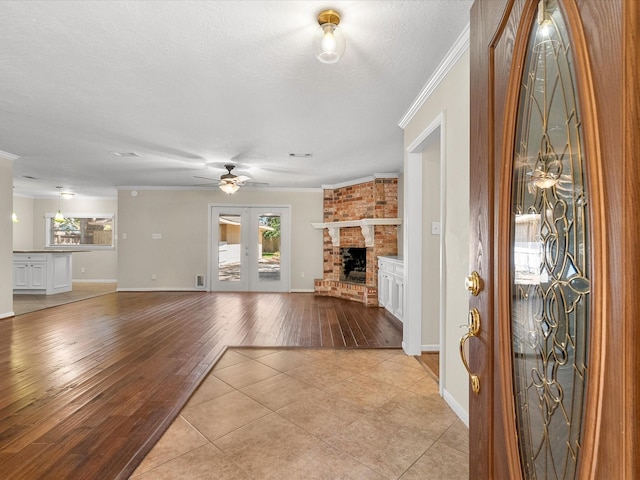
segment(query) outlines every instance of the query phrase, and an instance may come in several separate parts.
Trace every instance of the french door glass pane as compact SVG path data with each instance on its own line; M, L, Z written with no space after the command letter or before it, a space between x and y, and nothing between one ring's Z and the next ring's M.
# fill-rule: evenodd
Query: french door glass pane
M523 474L525 479L574 479L576 475L580 450L586 385L588 380L587 347L590 317L589 299L590 291L588 202L581 119L571 49L566 24L555 0L542 0L532 28L520 91L513 169L511 216L511 319L513 376L519 449Z
M240 215L230 214L220 214L218 218L219 232L218 246L219 252L218 276L220 281L240 281L241 277L241 238L242 220Z
M281 238L280 233L281 219L280 215L270 214L265 214L258 217L258 277L259 281L279 281L281 273L280 256L280 246Z

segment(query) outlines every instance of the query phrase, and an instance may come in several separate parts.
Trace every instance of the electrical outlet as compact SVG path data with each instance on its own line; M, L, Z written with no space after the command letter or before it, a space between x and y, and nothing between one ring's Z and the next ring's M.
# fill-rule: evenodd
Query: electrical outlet
M157 280L157 275L153 274L151 276L151 280L153 281Z
M440 235L441 231L441 229L440 222L432 222L431 225L431 234L434 235Z
M86 271L85 267L82 267L81 269L81 273L85 273Z

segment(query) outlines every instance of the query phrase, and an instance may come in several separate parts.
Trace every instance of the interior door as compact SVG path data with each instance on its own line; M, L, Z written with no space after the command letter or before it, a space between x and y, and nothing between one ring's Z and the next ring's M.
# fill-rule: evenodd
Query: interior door
M289 207L274 207L252 206L248 207L226 206L213 206L211 210L211 246L212 254L211 279L210 284L213 291L264 291L285 292L289 291L290 276L289 271L290 256L289 239Z
M461 355L470 374L470 479L510 479L639 478L637 403L640 393L636 377L640 363L637 351L639 299L631 284L640 261L638 204L640 177L637 161L639 121L637 48L640 2L621 0L602 1L558 0L476 0L471 12L471 219L470 268L478 274L469 277L470 302L469 331L461 341Z

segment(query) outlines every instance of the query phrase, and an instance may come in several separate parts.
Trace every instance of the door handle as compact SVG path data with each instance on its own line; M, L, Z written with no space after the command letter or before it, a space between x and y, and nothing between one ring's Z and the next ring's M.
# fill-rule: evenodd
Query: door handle
M460 340L460 354L462 362L471 380L472 390L475 394L478 394L480 390L480 381L478 375L471 372L469 365L467 361L464 349L465 344L471 337L477 337L480 331L480 314L477 308L473 308L469 313L468 326L467 324L468 331Z

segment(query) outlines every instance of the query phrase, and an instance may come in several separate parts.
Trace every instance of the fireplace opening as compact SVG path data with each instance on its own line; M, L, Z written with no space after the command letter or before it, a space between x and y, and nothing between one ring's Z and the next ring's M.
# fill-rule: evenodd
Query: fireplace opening
M366 248L359 248L352 247L348 248L341 248L342 268L340 276L340 280L346 282L364 284L366 283Z

